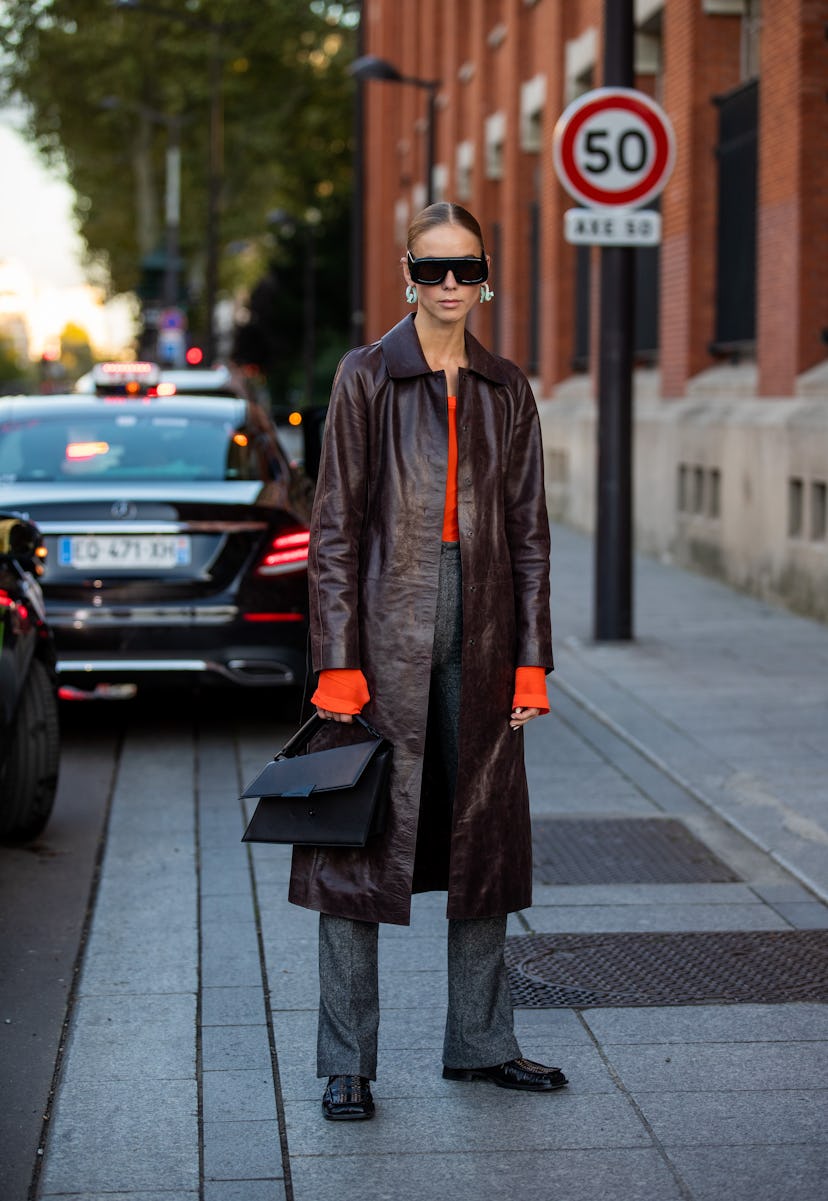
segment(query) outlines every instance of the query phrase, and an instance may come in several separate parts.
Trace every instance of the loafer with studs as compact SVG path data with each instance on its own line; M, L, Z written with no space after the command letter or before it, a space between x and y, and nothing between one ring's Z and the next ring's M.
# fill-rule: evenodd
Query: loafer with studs
M357 1075L335 1075L329 1077L328 1082L323 1094L322 1103L324 1117L329 1120L349 1121L370 1119L374 1116L375 1110L369 1078Z
M551 1092L565 1087L568 1081L559 1068L545 1066L524 1058L517 1058L495 1066L470 1069L443 1067L443 1077L448 1080L465 1081L486 1080L501 1087L517 1090L535 1092Z

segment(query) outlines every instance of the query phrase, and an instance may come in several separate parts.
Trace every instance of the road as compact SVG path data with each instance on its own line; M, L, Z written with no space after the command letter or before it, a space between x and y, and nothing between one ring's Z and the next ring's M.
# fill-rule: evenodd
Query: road
M9 1201L23 1201L38 1170L38 1153L49 1118L51 1097L65 1021L71 1012L73 985L94 902L98 868L103 851L111 793L127 732L150 736L156 730L189 756L195 732L219 725L226 693L151 693L126 702L74 702L61 707L62 743L60 783L53 816L41 839L25 847L0 847L0 1096L0 1195ZM252 739L266 740L281 716L292 720L299 706L295 694L275 695L268 690L232 696L234 719Z

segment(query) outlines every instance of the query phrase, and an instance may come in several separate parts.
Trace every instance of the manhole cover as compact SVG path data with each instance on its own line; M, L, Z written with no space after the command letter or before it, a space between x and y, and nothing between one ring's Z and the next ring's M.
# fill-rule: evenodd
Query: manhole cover
M534 877L541 884L687 883L737 882L740 878L677 820L660 818L602 819L562 818L533 820Z
M828 1002L828 930L793 931L526 935L507 938L505 953L514 1004L523 1008L570 1008L753 1003Z

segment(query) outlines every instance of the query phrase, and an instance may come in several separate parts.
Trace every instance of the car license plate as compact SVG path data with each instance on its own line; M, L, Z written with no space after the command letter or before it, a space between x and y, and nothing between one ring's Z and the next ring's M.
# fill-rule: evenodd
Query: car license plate
M60 538L58 559L61 565L82 569L99 568L122 569L155 569L168 570L191 563L190 537L186 535L137 535L97 535L65 536Z

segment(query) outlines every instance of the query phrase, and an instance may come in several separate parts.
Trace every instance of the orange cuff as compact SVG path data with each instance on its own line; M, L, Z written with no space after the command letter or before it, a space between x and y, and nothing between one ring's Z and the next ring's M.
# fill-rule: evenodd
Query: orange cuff
M545 671L542 667L530 666L523 666L515 668L515 693L512 703L512 708L538 708L541 713L549 713L549 704L546 687Z
M325 669L320 674L317 688L312 697L310 703L331 712L357 714L371 698L365 677L360 669Z

